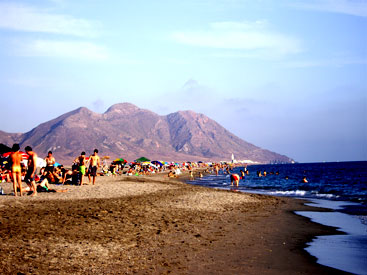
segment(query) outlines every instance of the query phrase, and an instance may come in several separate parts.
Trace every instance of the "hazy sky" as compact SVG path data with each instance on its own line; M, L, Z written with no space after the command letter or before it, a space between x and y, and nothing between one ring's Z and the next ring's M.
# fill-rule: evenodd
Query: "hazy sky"
M136 0L132 1L72 0L0 0L0 89L2 102L0 110L0 130L8 132L27 132L41 123L82 106L101 113L114 103L129 102L163 115L180 110L192 110L207 115L241 138L258 146L289 156L300 162L358 160L367 160L367 0L193 0Z

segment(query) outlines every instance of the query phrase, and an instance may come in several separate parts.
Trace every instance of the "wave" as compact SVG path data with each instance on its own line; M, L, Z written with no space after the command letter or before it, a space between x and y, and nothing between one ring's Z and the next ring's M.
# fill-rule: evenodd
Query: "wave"
M332 194L324 194L320 193L320 194L317 193L313 195L317 196L315 197L322 198L326 198L330 199L334 198L338 198L339 196Z
M303 190L292 190L288 191L278 191L268 192L272 195L276 195L293 196L305 196L307 193L307 191Z

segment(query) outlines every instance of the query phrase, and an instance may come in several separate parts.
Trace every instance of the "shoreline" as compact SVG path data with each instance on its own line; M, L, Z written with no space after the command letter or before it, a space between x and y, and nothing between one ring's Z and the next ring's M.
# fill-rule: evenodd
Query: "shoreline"
M218 190L182 183L183 178L176 180L159 175L136 177L98 177L96 185L78 186L52 185L57 189L71 189L66 193L42 193L35 197L16 198L8 196L0 196L0 235L2 239L0 246L0 273L7 274L15 272L61 274L99 273L114 274L118 273L189 274L259 274L292 274L296 273L313 274L348 274L348 273L317 264L315 259L304 250L306 243L316 236L334 234L336 229L314 223L304 217L297 215L294 211L326 210L303 205L303 201L289 198L283 198Z

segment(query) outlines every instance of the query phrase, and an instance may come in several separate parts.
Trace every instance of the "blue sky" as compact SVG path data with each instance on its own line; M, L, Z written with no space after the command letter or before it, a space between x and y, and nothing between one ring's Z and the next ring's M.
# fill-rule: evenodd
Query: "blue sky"
M192 110L207 115L241 138L258 146L289 156L300 162L367 160L367 2L360 0L293 0L210 0L162 1L42 0L25 1L17 0L0 0L0 89L2 101L0 129L7 132L27 132L41 123L82 106L101 113L114 103L129 102L163 115L180 110Z

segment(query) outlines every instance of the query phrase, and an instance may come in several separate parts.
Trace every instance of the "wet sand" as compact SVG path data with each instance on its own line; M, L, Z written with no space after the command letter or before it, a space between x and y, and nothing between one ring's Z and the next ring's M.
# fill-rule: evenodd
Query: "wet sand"
M313 208L303 205L299 200L218 190L189 185L177 180L160 176L128 177L124 176L110 177L98 177L96 185L74 186L51 185L56 189L70 189L65 193L41 193L36 197L15 197L8 195L0 196L0 274L7 274L194 274L346 274L337 270L316 264L316 260L303 250L305 243L311 240L313 236L333 233L334 229L309 222L307 218L295 215L292 211L309 210ZM10 193L12 188L10 183L2 183L5 192Z

